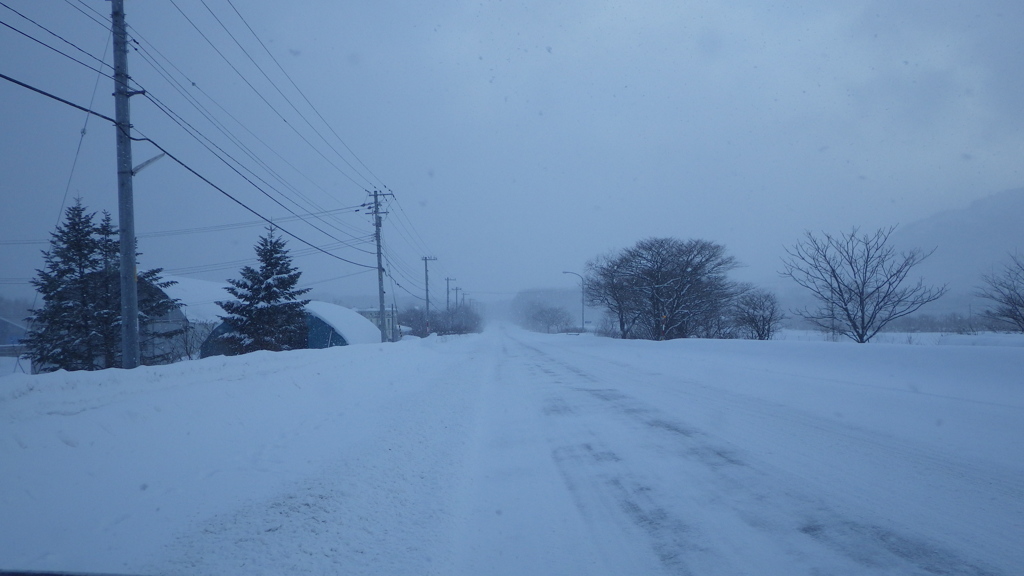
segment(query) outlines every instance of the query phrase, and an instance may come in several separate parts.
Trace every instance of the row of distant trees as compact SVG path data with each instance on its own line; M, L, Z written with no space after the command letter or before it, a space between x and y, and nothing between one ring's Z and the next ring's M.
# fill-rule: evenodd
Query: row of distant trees
M605 309L613 337L660 340L694 337L771 339L786 317L773 292L729 279L728 273L738 266L722 245L704 240L680 240L673 238L648 238L628 248L592 259L586 266L585 296L589 305ZM786 251L781 274L809 291L816 303L791 313L832 334L847 337L859 343L867 342L888 326L907 317L946 294L946 286L928 286L921 280L911 280L911 271L932 253L917 249L899 252L888 242L895 226L863 234L857 227L844 234L809 233ZM1024 258L1014 255L1000 272L984 276L977 294L992 304L981 314L988 326L1024 331ZM517 315L521 324L536 331L557 332L569 330L571 318L566 309L535 304L519 307Z
M693 337L771 339L785 317L774 293L727 277L738 264L722 245L704 240L649 238L625 249L595 258L586 266L585 301L605 309L616 337L658 340ZM121 338L119 241L109 213L104 212L98 221L77 199L52 235L49 250L44 251L44 266L32 281L42 297L44 306L30 311L30 329L23 343L35 366L42 370L93 370L120 365ZM792 312L822 329L866 343L881 330L941 297L947 289L909 280L912 269L932 254L918 249L898 253L888 242L894 227L863 234L856 227L846 234L808 234L788 250L781 273L809 291L818 304ZM227 354L306 348L307 333L302 296L309 290L296 288L301 273L294 265L283 240L271 226L255 247L259 267L242 267L240 279L228 280L231 299L218 303L225 311L221 342ZM187 333L187 327L159 321L181 306L162 291L173 283L161 279L159 268L138 273L142 364L166 363L179 350L146 344ZM1014 255L1001 271L984 276L977 294L992 304L981 315L993 325L1024 331L1024 258ZM422 308L409 308L398 320L416 335L476 333L482 329L482 317L472 305L427 313ZM570 330L572 318L565 309L529 302L516 309L521 323L536 331L559 332Z
M580 326L574 326L573 317L566 308L542 302L540 298L535 295L532 297L524 293L520 293L513 302L511 311L516 322L521 326L531 331L547 333L562 333L578 331Z
M424 307L414 306L406 309L399 313L399 322L404 331L414 336L425 337L430 334L447 335L457 335L482 332L483 328L483 318L475 306L470 304L457 304L456 306L442 310L430 310L429 318Z
M713 338L733 338L737 337L767 339L773 336L784 317L775 295L763 289L730 280L727 274L739 265L722 245L700 239L650 238L638 242L632 247L595 258L586 265L586 298L589 305L603 307L613 320L618 338L661 340L692 337Z

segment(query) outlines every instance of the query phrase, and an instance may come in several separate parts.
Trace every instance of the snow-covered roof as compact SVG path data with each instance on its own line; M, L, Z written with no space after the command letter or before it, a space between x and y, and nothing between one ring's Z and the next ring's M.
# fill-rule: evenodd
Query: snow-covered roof
M220 316L225 313L215 302L231 299L231 295L225 290L227 283L214 282L182 277L165 276L164 279L178 282L164 290L169 297L179 299L183 305L182 312L190 322L209 322L220 323Z
M329 303L318 301L310 301L305 308L309 312L333 327L338 333L342 335L349 344L381 343L381 330L369 320L353 310Z

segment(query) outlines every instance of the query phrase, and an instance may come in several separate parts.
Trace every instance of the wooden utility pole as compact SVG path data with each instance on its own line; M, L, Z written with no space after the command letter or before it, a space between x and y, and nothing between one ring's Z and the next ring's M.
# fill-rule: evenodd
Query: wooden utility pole
M374 209L375 237L376 243L379 292L379 312L378 325L381 335L381 342L389 342L387 332L385 318L384 284L383 285L384 272L382 260L381 228L382 224L379 195L380 196L379 190L374 190L373 194L374 200Z
M129 99L134 93L128 88L126 27L123 0L112 0L112 31L114 52L115 110L115 120L120 248L121 335L122 339L122 368L131 369L138 366L140 353L139 337L136 256L132 179L132 154L130 134L131 129Z

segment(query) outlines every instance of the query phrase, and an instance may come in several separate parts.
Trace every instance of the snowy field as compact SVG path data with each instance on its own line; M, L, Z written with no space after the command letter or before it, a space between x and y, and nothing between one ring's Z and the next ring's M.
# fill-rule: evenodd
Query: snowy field
M0 380L0 568L167 575L439 574L929 575L1024 575L1024 347L1020 337L912 339L867 345L821 342L794 332L772 342L685 340L659 343L531 333L499 327L481 335L186 362L162 367L28 376L5 369Z

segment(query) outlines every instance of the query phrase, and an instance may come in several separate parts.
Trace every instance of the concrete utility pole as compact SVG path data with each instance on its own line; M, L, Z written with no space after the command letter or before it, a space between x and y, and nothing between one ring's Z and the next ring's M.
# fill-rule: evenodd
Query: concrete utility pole
M134 220L132 177L132 154L130 134L131 129L129 99L135 92L130 91L128 85L126 27L123 0L112 0L112 31L114 52L115 110L115 120L120 248L120 269L122 357L122 368L131 369L138 366L140 353L139 337L135 231Z
M382 223L379 198L380 194L378 190L374 190L373 194L374 200L374 207L373 211L375 226L375 237L376 243L379 292L379 312L378 325L381 335L381 342L388 342L387 332L385 318L385 311L384 288L383 280L384 272L382 261L381 229Z
M446 312L450 312L450 290L451 292L450 283L452 281L458 280L454 278L449 278L445 277L446 285Z
M456 287L452 290L454 290L456 294L455 301L456 309L460 308L459 307L459 291L463 289Z
M430 310L429 287L429 280L428 261L437 260L437 257L429 257L425 256L421 258L424 262L425 278L426 314L426 327L428 336L430 333Z

